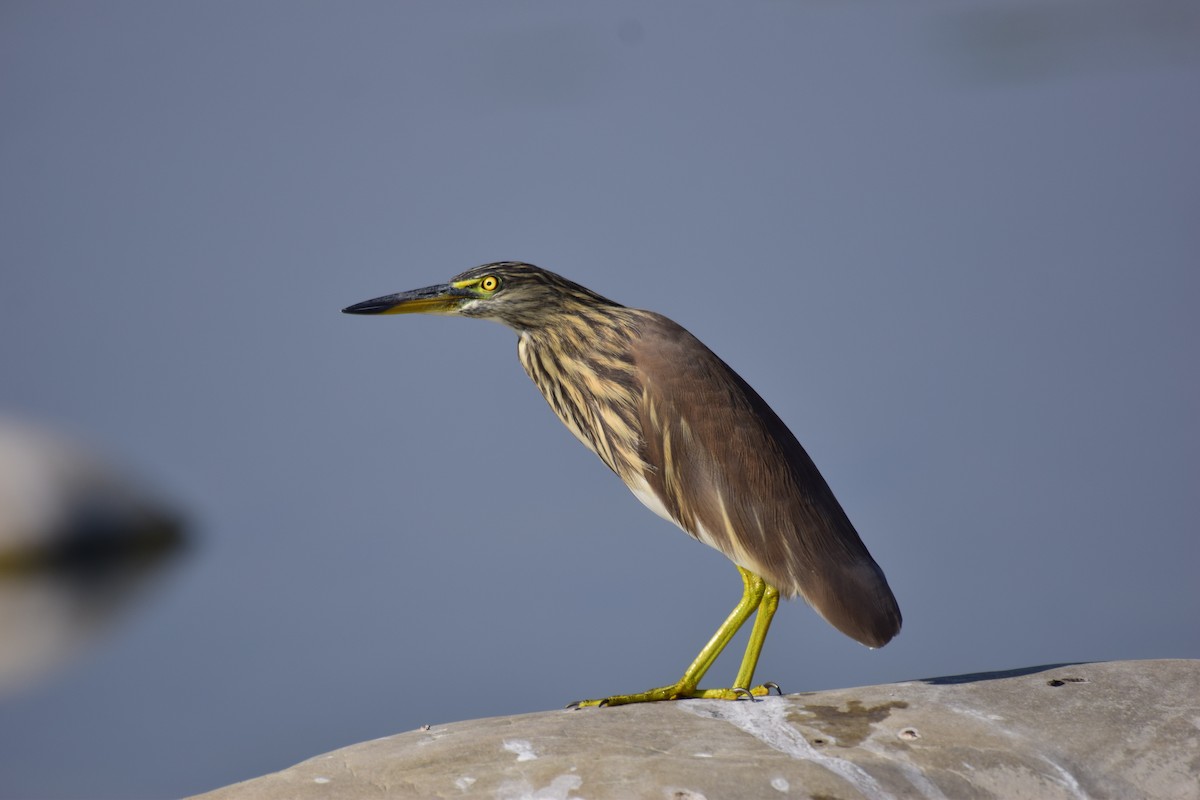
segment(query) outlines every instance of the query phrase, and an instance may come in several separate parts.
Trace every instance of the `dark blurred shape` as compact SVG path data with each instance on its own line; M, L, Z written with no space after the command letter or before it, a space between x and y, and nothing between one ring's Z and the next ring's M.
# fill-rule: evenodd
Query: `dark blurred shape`
M1196 59L1200 54L1200 4L1193 0L1101 0L1060 1L964 7L951 13L939 30L940 44L967 68L967 76L980 81L1035 81L1070 74Z
M129 481L79 448L37 428L0 418L0 692L9 691L42 677L51 666L62 661L144 595L144 588L185 545L182 518Z

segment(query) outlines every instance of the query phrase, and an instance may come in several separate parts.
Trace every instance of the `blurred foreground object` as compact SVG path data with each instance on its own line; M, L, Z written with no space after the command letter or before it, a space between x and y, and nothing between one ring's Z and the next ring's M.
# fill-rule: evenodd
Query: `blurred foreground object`
M140 594L151 575L155 574L184 543L180 518L144 494L143 490L73 445L42 430L0 416L0 692L10 691L41 676L47 668L67 657Z

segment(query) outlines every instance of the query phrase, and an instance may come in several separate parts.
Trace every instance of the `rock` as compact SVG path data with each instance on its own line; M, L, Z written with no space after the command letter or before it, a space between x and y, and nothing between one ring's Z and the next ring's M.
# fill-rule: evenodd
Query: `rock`
M556 711L438 725L343 748L276 773L199 795L206 800L301 800L313 798L642 798L690 800L728 798L1036 798L1200 798L1200 660L1159 660L1060 665L767 698L758 702L697 700L575 711Z

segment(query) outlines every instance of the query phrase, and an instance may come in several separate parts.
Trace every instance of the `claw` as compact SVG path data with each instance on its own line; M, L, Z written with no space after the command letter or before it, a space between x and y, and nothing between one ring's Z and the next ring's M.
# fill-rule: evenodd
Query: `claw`
M784 696L781 687L776 683L772 681L767 681L763 685L768 691L768 695L770 694L770 690L773 689L776 691L779 696Z
M564 707L568 710L577 710L585 708L602 708L622 704L628 702L641 702L641 700L628 700L623 696L575 701Z
M749 689L738 687L734 687L731 691L739 698L743 695L748 698L752 702L757 702L757 701L754 695Z
M590 707L601 707L607 703L607 700L580 700L569 703L565 707L566 710L578 710Z

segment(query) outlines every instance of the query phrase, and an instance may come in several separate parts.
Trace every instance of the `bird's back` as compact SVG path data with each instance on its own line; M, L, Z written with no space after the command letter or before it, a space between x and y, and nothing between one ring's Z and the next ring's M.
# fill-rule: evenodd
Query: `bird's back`
M841 632L872 648L884 645L900 630L901 614L885 577L804 448L763 399L727 365L680 325L656 313L616 307L608 321L598 317L592 324L612 326L599 336L559 331L527 332L521 336L520 355L523 365L567 427L615 471L646 505L790 596L799 595ZM587 392L574 392L572 385L589 387ZM597 396L608 399L603 403L588 402Z
M805 449L764 400L743 379L689 332L665 317L647 312L633 349L644 396L642 426L648 484L681 528L725 553L734 562L759 575L788 596L800 595L837 629L868 646L881 647L900 630L901 614L885 577Z

